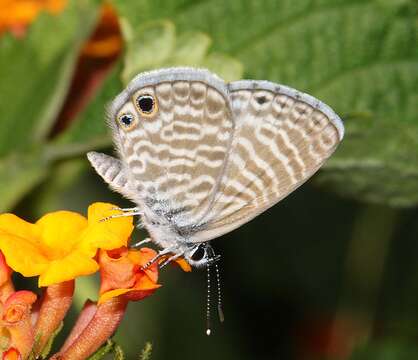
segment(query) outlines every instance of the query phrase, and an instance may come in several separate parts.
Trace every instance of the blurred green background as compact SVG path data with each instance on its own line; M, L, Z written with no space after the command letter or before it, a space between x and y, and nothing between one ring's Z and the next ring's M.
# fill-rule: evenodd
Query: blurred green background
M90 0L0 0L0 212L12 211L28 220L35 220L46 212L62 209L84 212L93 201L110 201L123 206L131 204L109 190L87 164L85 153L92 149L112 153L112 145L104 120L105 106L136 73L149 69L178 65L207 67L227 80L243 78L265 79L288 85L309 93L329 104L344 120L347 131L341 146L319 174L289 197L250 223L214 242L215 250L221 254L225 323L221 326L213 320L213 336L205 336L205 272L194 271L190 274L171 268L161 274L162 289L154 296L140 303L132 303L115 339L125 349L128 359L135 359L147 340L153 343L152 359L281 359L314 360L318 359L387 360L418 358L418 73L418 2L413 0L114 0L106 3ZM77 313L87 296L96 297L97 279L91 277L79 280L72 315ZM24 19L19 15L35 3L40 10ZM75 320L67 317L66 329ZM20 278L21 287L30 286Z

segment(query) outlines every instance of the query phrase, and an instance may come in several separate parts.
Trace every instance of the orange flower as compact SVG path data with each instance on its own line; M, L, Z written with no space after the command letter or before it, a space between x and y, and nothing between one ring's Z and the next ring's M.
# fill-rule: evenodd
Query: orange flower
M125 246L119 249L110 251L100 251L98 260L100 266L101 282L99 304L100 304L112 298L122 295L129 300L133 301L137 301L153 294L161 285L157 284L158 278L158 265L156 262L143 271L142 267L157 254L154 250L147 248L142 248L139 250L128 250Z
M82 55L95 58L110 58L118 55L122 49L123 41L119 25L119 22L117 14L113 7L109 4L104 4L101 9L101 13L99 22L93 34L82 50Z
M34 335L31 322L31 312L32 304L36 301L37 297L34 293L24 290L12 293L9 297L0 307L0 329L2 329L2 333L0 333L0 337L2 337L2 343L6 345L6 349L14 348L19 350L19 354L24 358L28 355L33 345ZM8 355L12 360L13 351Z
M171 262L170 264L177 265L184 271L187 272L191 272L192 270L191 265L182 257L179 258ZM159 264L161 264L163 263L173 255L164 255L166 256L162 256L159 260Z
M13 348L10 348L6 351L3 354L2 360L21 360L22 358L21 354L20 353L17 349L12 347Z
M88 212L88 219L77 213L66 211L59 211L51 213L45 215L34 224L27 222L12 214L6 214L0 215L0 249L6 257L7 262L12 269L27 277L39 275L39 286L46 286L74 279L79 276L91 274L97 271L99 266L94 259L99 248L108 249L118 248L126 245L133 229L132 217L118 218L103 222L99 220L111 215L120 213L112 209L116 206L105 203L95 203L90 206Z
M41 11L46 11L53 14L57 14L63 10L68 0L18 0L20 1L12 0L0 0L0 33L8 30L13 32L17 35L21 35L24 31L25 27L34 21Z
M9 325L14 325L21 321L25 316L29 316L31 305L36 301L37 297L32 291L21 290L14 293L8 298L4 304L3 312L2 316L2 320Z
M7 265L6 261L2 252L0 250L0 287L4 285L10 278L12 271L8 265Z
M14 292L14 287L12 283L11 278L12 271L10 267L6 264L6 261L4 256L2 252L0 250L0 307L1 309L1 304L6 301L9 296Z
M137 301L153 294L160 287L158 283L158 265L155 261L151 266L143 271L142 267L157 254L154 250L146 248L138 250L129 250L126 246L113 250L100 250L98 260L100 267L101 280L100 297L97 305L91 302L87 302L76 324L59 353L55 354L51 359L84 359L90 356L113 334L119 325L125 313L129 301Z

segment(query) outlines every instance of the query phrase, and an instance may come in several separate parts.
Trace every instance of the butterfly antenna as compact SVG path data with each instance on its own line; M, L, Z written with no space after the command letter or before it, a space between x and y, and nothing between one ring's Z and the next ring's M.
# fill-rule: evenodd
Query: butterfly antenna
M219 268L217 263L215 263L215 268L217 284L217 291L218 299L217 304L218 316L221 323L224 322L224 315L222 307L221 287L220 273Z
M207 264L207 296L206 301L207 299L206 306L206 335L210 336L209 335L211 334L210 317L211 294L211 289L210 270L210 266L211 265Z

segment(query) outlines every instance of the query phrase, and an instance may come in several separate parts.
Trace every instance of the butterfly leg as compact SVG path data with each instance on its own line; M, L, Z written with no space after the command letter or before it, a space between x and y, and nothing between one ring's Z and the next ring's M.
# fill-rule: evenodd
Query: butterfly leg
M184 252L180 253L174 255L170 257L160 265L160 269L164 267L171 262L182 256L183 256Z
M169 247L171 248L162 249L164 250L159 251L157 255L155 256L144 265L141 269L141 270L145 270L146 269L159 259L160 257L165 255L171 252L176 248L173 247Z
M152 239L148 237L149 238L146 238L129 246L130 249L138 249L143 245L152 241Z
M124 212L130 212L128 213L134 212L136 213L140 211L139 207L125 208L114 207L113 209L112 207L112 210L116 210Z
M133 211L131 212L127 212L120 214L116 214L105 217L101 219L100 218L100 222L108 221L108 220L116 218L127 217L131 216L142 215L142 213L141 212L137 212Z

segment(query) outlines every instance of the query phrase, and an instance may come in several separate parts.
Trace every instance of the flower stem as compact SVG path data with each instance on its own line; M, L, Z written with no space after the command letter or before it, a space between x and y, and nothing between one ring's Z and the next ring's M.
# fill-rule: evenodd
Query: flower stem
M60 325L71 305L74 291L74 280L52 285L46 288L42 300L38 318L35 327L35 336L38 341L35 349L35 353L39 354L48 341L49 338Z
M84 305L78 317L76 322L62 347L60 351L63 352L67 350L74 342L80 335L93 318L97 310L97 303L87 300Z
M80 360L85 359L96 351L115 331L119 325L127 308L128 300L123 296L119 296L111 299L97 306L97 310L92 319L71 345L66 348L64 346L59 353L55 354L50 360Z

